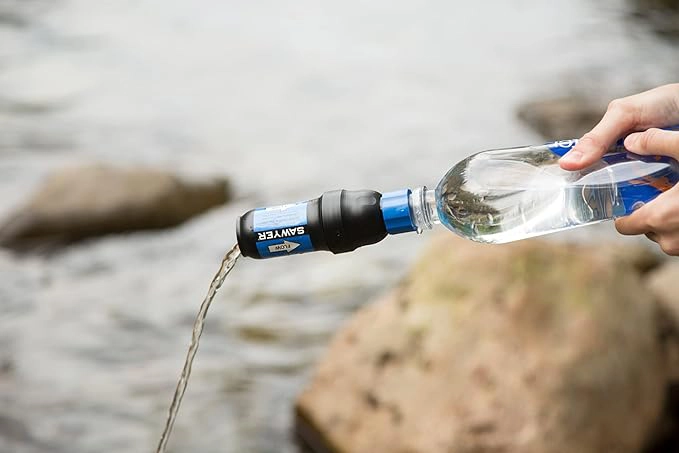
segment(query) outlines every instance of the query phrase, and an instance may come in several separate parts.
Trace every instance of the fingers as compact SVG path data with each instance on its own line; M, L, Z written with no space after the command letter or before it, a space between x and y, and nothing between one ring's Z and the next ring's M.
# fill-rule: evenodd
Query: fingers
M627 235L635 235L652 233L652 229L648 222L648 210L644 210L645 206L628 216L619 218L615 220L615 227L620 234Z
M653 128L645 131L631 134L625 139L624 145L628 150L638 154L651 155L662 155L677 158L679 158L679 131L670 131Z
M665 253L672 256L679 256L679 238L676 234L674 235L669 235L658 238L657 242Z
M589 133L585 134L575 147L560 160L561 167L565 170L580 170L593 164L602 157L619 138L631 133L625 140L625 147L632 152L645 155L662 155L679 159L679 131L670 131L648 128L655 127L663 127L679 124L679 83L656 88L636 95L613 101L602 119ZM623 235L635 235L644 234L651 240L658 243L666 254L679 256L679 184L658 196L655 200L643 206L630 215L616 220L615 227Z
M675 186L644 205L637 209L630 215L616 219L615 226L619 233L626 235L634 235L652 233L663 234L672 231L679 230L679 210L677 201L679 197L679 186Z
M672 206L675 200L678 187L674 187L667 192L661 194L650 202L643 205L628 216L622 217L615 220L615 226L619 233L626 235L635 235L656 233L668 225L669 220L665 214L669 211L668 206Z
M629 235L645 234L651 240L659 244L662 250L669 255L679 255L679 184L660 195L652 201L644 205L628 216L616 219L615 224L616 229L622 234Z
M679 124L679 84L671 84L655 88L645 92L612 101L601 121L589 133L585 134L576 146L560 160L561 167L566 170L580 170L592 164L602 157L611 146L620 138L630 132L648 129L650 127L661 127Z
M587 167L600 159L619 138L636 127L638 122L641 103L630 102L627 98L611 102L606 113L597 125L580 139L577 145L560 160L561 167L566 170L577 170Z

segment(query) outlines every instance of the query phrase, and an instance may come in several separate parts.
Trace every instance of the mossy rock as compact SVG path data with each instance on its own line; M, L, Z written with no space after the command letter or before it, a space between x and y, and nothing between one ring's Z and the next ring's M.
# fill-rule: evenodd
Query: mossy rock
M638 453L661 412L667 378L665 360L656 332L656 306L643 285L634 250L615 250L608 246L577 246L534 240L500 246L476 244L452 237L437 239L397 289L380 301L359 311L336 335L310 383L297 402L297 431L302 441L316 451L351 453L386 451L397 453L446 452L597 453L601 452Z

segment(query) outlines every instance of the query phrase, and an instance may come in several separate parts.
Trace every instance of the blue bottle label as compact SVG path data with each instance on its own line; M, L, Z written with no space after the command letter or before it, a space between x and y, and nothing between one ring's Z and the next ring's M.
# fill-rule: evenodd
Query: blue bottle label
M578 143L578 139L571 139L569 140L563 140L547 143L546 145L550 150L556 154L561 157L565 155L569 151Z
M257 240L256 247L261 257L269 257L310 252L314 250L313 245L307 231L307 202L255 209L253 219L253 231L257 233Z
M617 190L624 208L624 215L630 214L635 210L647 203L651 201L664 192L670 189L679 182L679 172L675 161L669 157L661 156L640 156L630 153L613 153L603 157L603 160L610 165L624 161L639 160L651 163L661 163L666 165L654 173L642 175L638 177L617 183Z
M626 181L618 182L617 187L621 209L616 212L616 216L622 216L630 214L644 204L651 201L659 195L672 187L679 182L679 172L673 159L663 156L642 156L631 153L625 150L622 138L615 145L602 159L609 167L620 163L638 160L650 163L662 163L667 165L652 174L646 174ZM577 139L552 142L547 144L548 148L561 158L578 143Z
M570 139L568 140L563 140L547 143L546 146L553 152L560 157L562 157L568 152L576 146L579 140L577 139ZM624 143L624 139L619 139L616 143L608 152L625 152Z
M545 145L553 152L559 156L562 157L574 147L576 146L579 140L577 139L568 139L566 140L561 140L548 143ZM615 144L609 152L626 152L626 149L624 147L624 138L620 138ZM663 130L675 131L679 131L679 124L674 126L664 127Z

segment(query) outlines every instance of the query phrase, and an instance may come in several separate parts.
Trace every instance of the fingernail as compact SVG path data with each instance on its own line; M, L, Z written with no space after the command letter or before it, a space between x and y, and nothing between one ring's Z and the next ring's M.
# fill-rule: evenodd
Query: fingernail
M627 136L624 141L624 146L628 148L636 146L640 138L640 134L639 133L635 133Z
M576 163L582 160L583 155L580 151L573 149L563 156L561 159L564 162Z

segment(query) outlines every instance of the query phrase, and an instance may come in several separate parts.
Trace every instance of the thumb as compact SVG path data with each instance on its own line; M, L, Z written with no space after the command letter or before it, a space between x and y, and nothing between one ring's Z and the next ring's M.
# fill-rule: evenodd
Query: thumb
M599 160L620 137L637 127L640 105L628 99L611 101L606 112L598 124L589 132L582 137L574 148L560 159L559 163L562 169L571 171L583 169Z
M631 134L625 139L624 144L625 148L630 151L638 154L647 155L662 155L675 158L679 158L679 131L671 131L654 128L645 131Z

